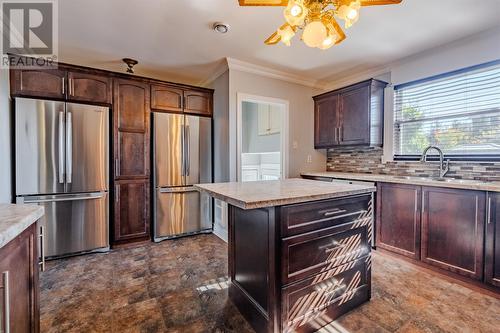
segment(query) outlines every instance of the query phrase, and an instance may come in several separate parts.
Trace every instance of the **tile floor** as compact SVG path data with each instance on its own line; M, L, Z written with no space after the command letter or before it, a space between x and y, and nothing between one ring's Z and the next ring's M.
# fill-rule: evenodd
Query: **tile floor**
M106 254L94 254L49 262L47 270L41 276L41 332L252 332L251 328L228 300L226 275L227 269L227 245L212 234L156 243L146 244L126 249L119 249ZM323 329L321 333L372 332L500 332L500 300L447 281L405 262L382 254L374 253L373 268L373 289L372 300Z

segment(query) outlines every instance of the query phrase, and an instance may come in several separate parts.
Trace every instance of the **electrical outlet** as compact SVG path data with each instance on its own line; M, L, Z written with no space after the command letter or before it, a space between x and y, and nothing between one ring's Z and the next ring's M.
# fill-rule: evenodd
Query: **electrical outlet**
M312 163L312 156L311 155L307 155L307 163Z
M295 139L292 144L293 149L297 149L298 147L298 143Z

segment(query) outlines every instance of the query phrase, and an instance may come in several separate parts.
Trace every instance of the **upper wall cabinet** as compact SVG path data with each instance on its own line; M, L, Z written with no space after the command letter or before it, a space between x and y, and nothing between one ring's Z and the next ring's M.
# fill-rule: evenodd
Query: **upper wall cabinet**
M315 104L315 149L336 147L343 146L373 146L382 145L383 131L383 121L384 89L388 83L373 79L371 79L347 87L329 92L313 97Z
M161 110L175 112L183 112L183 90L181 89L165 85L161 85L153 84L151 87L151 108L157 110Z
M34 98L46 98L80 102L87 102L101 104L111 104L112 94L112 81L109 76L99 75L75 71L67 71L62 67L59 69L11 69L11 92L12 96L22 96Z
M184 110L186 113L190 113L208 116L212 116L212 94L208 92L195 91L189 90L191 91L184 91Z
M12 96L23 96L47 98L64 99L66 96L66 71L53 69L42 70L34 69L16 69L10 71L10 83Z
M72 101L92 102L97 103L111 104L112 96L112 79L109 77L99 75L76 72L68 72L68 99Z

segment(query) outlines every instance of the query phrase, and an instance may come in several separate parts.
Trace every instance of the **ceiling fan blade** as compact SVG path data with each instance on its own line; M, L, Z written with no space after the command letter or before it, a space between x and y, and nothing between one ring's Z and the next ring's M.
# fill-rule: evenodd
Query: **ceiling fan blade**
M278 33L278 30L283 30L284 29L290 24L286 23L284 24L278 28L279 29L267 38L264 42L265 44L270 45L274 45L278 43L281 39L281 37ZM295 29L294 30L295 32Z
M404 0L361 0L361 6L368 6L387 5L392 5L401 3Z
M239 0L239 5L242 6L287 6L288 2L288 0Z
M332 19L330 22L330 24L332 24L335 31L337 32L338 36L337 40L335 41L335 45L340 43L346 39L346 36L344 32L338 23L335 19L336 18L332 18Z

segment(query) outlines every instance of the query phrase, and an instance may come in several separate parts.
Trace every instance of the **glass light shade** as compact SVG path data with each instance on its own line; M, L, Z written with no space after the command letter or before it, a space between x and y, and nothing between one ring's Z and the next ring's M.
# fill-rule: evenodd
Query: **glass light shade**
M327 29L324 24L320 21L314 21L307 24L304 29L302 36L302 38L305 44L310 47L320 47L325 39L326 39L328 34Z
M328 36L323 40L321 44L318 48L325 50L331 48L335 43L337 39L336 35L328 34Z
M359 11L361 6L360 2L356 0L352 2L348 5L344 5L340 6L337 12L338 16L345 21L345 27L348 28L358 21L359 17Z
M308 9L303 4L302 0L290 0L287 6L284 10L284 16L287 22L292 26L298 26L303 24L306 17L308 13Z
M285 45L290 46L290 42L293 37L294 37L295 33L293 29L289 26L287 25L286 27L282 29L278 29L278 34L280 35L280 39Z

